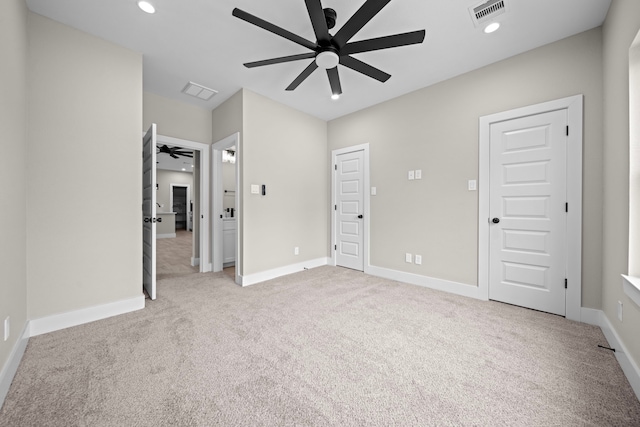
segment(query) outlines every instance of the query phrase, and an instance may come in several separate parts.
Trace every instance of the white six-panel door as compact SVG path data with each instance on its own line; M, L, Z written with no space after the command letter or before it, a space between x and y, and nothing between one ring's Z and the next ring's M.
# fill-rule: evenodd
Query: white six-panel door
M490 226L489 298L495 300L565 316L566 240L566 217L567 113L565 109L491 124L490 133Z
M342 154L336 155L335 184L335 202L336 245L335 249L336 265L363 271L364 267L364 222L363 218L364 212L364 150L359 150Z

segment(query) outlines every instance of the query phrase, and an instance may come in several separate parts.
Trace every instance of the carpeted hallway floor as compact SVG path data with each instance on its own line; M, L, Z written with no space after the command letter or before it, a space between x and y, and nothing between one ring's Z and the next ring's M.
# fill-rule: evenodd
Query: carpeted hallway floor
M560 317L498 303L479 301L374 277L346 269L321 267L242 289L226 274L191 274L161 278L158 282L158 299L140 311L32 338L0 414L0 426L475 426L640 426L640 405L611 352L596 347L607 342L598 328L570 321Z

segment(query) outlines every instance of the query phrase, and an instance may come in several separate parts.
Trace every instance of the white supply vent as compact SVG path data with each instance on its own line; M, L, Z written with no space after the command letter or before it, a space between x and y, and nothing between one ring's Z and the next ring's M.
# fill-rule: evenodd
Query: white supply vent
M485 23L491 21L498 16L505 13L507 10L507 5L505 0L490 0L468 8L475 27L480 27Z
M198 84L193 82L189 82L182 91L184 93L198 98L202 100L207 101L219 92L214 90Z

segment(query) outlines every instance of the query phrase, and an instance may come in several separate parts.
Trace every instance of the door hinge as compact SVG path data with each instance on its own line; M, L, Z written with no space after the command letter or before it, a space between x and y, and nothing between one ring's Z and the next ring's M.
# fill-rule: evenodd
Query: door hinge
M565 279L565 289L567 289L568 285L568 281L566 277Z
M569 126L566 126L566 136L569 136Z
M337 210L337 205L334 205L334 210L338 211Z
M334 170L337 170L337 165L338 164L334 165Z
M565 212L568 212L568 203L565 203Z
M334 250L337 250L337 245L334 245Z

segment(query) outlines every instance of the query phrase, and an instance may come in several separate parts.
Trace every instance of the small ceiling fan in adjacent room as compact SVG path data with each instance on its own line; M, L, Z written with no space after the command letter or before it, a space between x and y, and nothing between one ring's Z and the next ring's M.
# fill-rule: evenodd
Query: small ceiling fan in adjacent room
M169 147L166 145L161 145L163 146L158 145L157 148L158 149L157 153L164 153L169 154L170 157L177 159L181 156L186 157L193 158L193 151L185 149L181 147Z
M337 64L342 65L384 83L392 76L383 71L355 58L350 55L366 52L422 43L425 37L425 30L421 30L351 42L352 37L392 0L367 0L353 16L332 36L329 32L335 25L337 15L334 9L327 8L323 9L320 0L305 0L307 9L316 38L315 42L310 41L242 10L235 8L231 14L236 17L289 40L310 50L310 52L258 61L243 64L249 68L307 59L314 59L295 79L285 90L290 91L296 89L317 68L326 69L333 97L339 96L342 92Z

